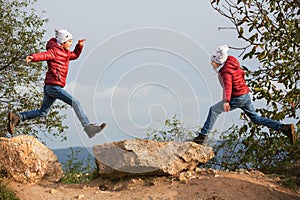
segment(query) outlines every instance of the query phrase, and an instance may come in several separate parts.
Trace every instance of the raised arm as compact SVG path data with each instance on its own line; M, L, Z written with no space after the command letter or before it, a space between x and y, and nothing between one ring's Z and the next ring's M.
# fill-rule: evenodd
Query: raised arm
M73 52L71 52L71 55L70 60L74 60L78 58L80 55L82 51L84 44L84 43L86 40L87 39L82 39L77 41L79 42L77 43Z

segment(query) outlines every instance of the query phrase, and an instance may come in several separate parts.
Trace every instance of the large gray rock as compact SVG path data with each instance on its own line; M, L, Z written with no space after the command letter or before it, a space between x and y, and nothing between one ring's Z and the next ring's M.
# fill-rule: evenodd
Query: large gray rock
M96 158L96 163L99 169L99 175L112 179L116 179L127 176L138 175L174 175L186 170L193 170L201 163L205 163L215 156L211 147L204 146L191 142L157 142L150 140L126 140L124 141L116 142L93 146L93 151Z
M63 175L63 171L61 165L52 150L51 150L32 136L25 135L21 135L16 137L10 138L0 138L0 170L4 171L11 177L16 181L23 183L35 183L42 180L42 179L55 182L60 180Z

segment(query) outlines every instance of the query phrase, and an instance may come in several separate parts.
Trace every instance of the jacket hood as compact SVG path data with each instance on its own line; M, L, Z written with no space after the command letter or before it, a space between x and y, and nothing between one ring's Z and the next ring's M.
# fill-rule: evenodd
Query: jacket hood
M221 69L222 71L223 67L225 70L225 68L227 69L236 70L240 68L240 64L237 59L233 56L228 56L227 60L226 61Z
M64 48L62 47L60 45L59 46L56 39L55 38L51 38L47 43L46 46L46 50L48 50L54 48Z

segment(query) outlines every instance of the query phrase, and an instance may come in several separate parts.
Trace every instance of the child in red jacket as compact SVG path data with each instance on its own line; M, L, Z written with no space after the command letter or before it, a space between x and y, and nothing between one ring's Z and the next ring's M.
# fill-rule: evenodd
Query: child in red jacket
M211 57L211 64L214 70L218 72L218 77L221 84L223 88L223 100L216 104L210 107L208 115L203 127L197 137L193 141L199 144L203 144L207 136L211 130L219 114L223 112L228 112L237 108L242 109L246 114L254 123L266 126L275 130L279 130L288 137L292 145L296 142L296 137L293 124L283 124L277 121L266 118L260 116L256 113L249 94L249 89L245 82L244 77L245 73L240 67L238 60L234 57L227 54L229 49L227 45L224 45L219 47L215 53Z
M66 84L66 80L68 72L69 61L77 59L80 55L82 51L85 39L79 40L74 50L75 51L70 51L72 44L73 38L71 34L66 30L59 28L55 30L55 38L51 39L47 42L46 49L48 51L30 55L26 57L26 63L30 62L47 61L48 69L46 74L44 90L44 96L42 104L41 109L24 112L19 113L9 112L8 117L8 130L10 134L14 134L14 128L18 125L20 121L30 120L39 117L46 117L51 107L57 99L62 101L73 107L76 114L89 138L91 138L104 129L107 124L103 123L99 126L100 125L91 124L88 118L84 113L80 104L79 101L74 98L67 92L63 88Z

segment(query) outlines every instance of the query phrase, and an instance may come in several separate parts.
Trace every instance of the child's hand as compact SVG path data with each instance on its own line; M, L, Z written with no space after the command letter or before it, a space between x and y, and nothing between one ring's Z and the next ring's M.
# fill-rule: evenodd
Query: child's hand
M223 104L224 110L225 112L229 112L230 110L230 104L229 103L225 103Z
M27 64L28 63L32 61L33 60L33 56L27 56L26 59Z
M78 45L83 46L85 41L87 40L85 39L80 39L82 40L78 40Z

